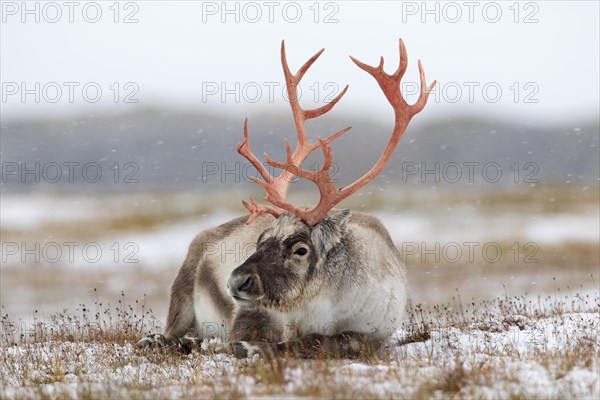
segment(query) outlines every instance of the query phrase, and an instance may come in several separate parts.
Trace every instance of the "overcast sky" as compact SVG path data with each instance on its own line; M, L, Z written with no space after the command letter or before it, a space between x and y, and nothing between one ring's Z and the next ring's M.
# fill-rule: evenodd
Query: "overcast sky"
M404 38L409 56L406 91L413 90L418 79L417 58L422 60L428 81L438 79L438 94L431 99L422 119L456 115L482 115L531 121L581 121L599 118L599 6L597 1L503 2L428 2L425 10L422 2L230 2L224 10L222 2L161 1L121 2L72 3L29 2L27 13L20 2L2 2L1 58L2 118L93 113L158 105L229 114L233 116L288 109L284 97L279 52L280 41L285 38L290 66L294 71L322 46L327 49L302 82L303 105L310 106L315 99L319 102L347 84L351 87L337 111L389 119L390 109L374 80L348 60L348 54L374 65L383 54L388 72L395 70L398 60L398 38Z

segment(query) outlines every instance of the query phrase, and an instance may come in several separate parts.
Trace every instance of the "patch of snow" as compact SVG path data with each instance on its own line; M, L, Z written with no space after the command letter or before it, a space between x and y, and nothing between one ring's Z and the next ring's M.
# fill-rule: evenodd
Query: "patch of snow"
M270 371L270 367L261 360L238 360L227 354L202 355L197 352L184 356L138 350L128 343L121 345L107 343L49 342L0 348L0 359L4 367L0 396L4 399L45 396L54 397L81 397L85 392L92 397L166 397L170 398L205 397L218 393L229 398L232 388L252 398L269 398L296 397L309 387L320 387L324 396L329 397L327 390L343 390L346 396L356 397L363 393L378 397L419 397L446 398L450 397L501 398L517 397L538 398L598 398L600 391L599 362L594 356L591 364L576 364L570 367L553 362L569 356L584 341L590 341L592 355L600 350L600 315L596 312L582 313L570 313L523 322L521 316L507 316L507 325L497 331L482 330L475 325L462 328L448 326L432 327L430 340L398 347L397 342L390 340L391 354L389 361L377 364L343 360L327 362L327 371L312 369L312 361L297 361L281 368L283 383L265 383L260 373L251 371ZM407 333L400 329L396 334L402 338Z

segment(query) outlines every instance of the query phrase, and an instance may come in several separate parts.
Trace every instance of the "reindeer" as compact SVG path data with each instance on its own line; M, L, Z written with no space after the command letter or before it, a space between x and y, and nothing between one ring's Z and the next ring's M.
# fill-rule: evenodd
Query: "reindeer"
M406 300L406 277L401 255L381 222L374 216L348 210L334 210L337 204L364 186L381 172L391 156L412 117L423 110L435 81L427 88L422 64L418 62L421 86L418 101L409 106L400 92L400 81L407 68L407 57L404 42L399 40L400 63L393 75L383 71L384 59L374 68L350 56L356 65L374 77L394 111L395 123L390 139L376 164L358 180L343 188L336 188L329 173L332 162L331 142L351 128L347 127L314 142L308 139L305 126L306 120L318 117L331 110L347 91L348 85L330 102L319 108L307 110L300 107L296 89L306 72L322 53L322 49L305 62L295 75L290 72L283 41L281 45L281 60L297 134L297 145L293 152L285 139L286 161L276 162L265 153L266 164L282 171L274 177L250 150L247 118L244 123L243 138L236 150L255 167L262 179L255 177L254 181L265 189L267 204L259 204L252 198L242 203L249 211L249 217L241 217L198 234L191 244L186 258L172 286L169 312L165 333L147 336L138 342L140 346L157 345L174 345L184 349L189 348L190 339L184 335L192 328L200 340L216 338L228 344L237 356L246 357L258 352L292 352L303 357L320 355L339 356L356 356L362 352L375 350L395 332L403 316ZM306 178L317 186L320 196L319 204L309 209L295 206L286 200L288 189L294 177ZM323 154L323 167L316 171L303 170L301 164L310 153L320 148ZM218 250L232 247L231 243L244 250L250 244L255 251L241 256Z

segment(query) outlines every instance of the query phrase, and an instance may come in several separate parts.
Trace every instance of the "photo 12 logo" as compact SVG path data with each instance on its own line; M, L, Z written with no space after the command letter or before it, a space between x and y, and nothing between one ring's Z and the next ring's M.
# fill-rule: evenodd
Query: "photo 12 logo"
M445 23L454 24L462 22L471 23L482 22L494 24L506 20L510 21L516 24L521 23L530 24L539 23L539 15L540 7L538 2L498 2L490 1L486 2L474 1L455 2L423 1L418 2L410 1L402 1L401 21L404 23L417 21L423 23Z
M216 2L204 1L202 4L202 23L214 22L223 23L247 23L251 24L260 23L271 23L282 22L295 24L304 21L311 21L314 23L325 23L330 24L339 22L339 15L340 7L338 2L279 2L275 1L257 2L222 1Z
M203 103L218 101L222 103L232 102L239 103L256 103L260 101L265 101L269 103L274 103L276 99L280 98L289 103L288 86L279 82L202 82L201 89ZM301 100L304 96L317 103L322 102L327 103L332 101L340 91L340 86L335 82L314 82L309 86L295 85L297 96L297 100Z
M451 82L438 81L436 85L430 92L430 99L437 103L443 102L452 104L462 102L474 103L478 102L491 103L497 103L504 99L515 103L528 104L536 104L540 101L538 96L540 91L540 87L538 83L533 81L521 82L512 82L504 84L493 81L479 82L475 81ZM420 92L420 84L416 82L401 82L401 90L408 100L416 99Z
M44 183L125 183L129 184L134 183L140 183L136 176L139 171L139 167L137 163L133 162L128 162L122 163L116 162L109 165L105 165L97 162L86 162L70 161L58 162L54 161L46 162L35 162L31 163L23 162L6 161L1 163L1 183L8 183L34 184Z
M201 179L203 183L211 182L228 183L238 183L242 182L255 183L254 177L258 176L259 174L255 166L248 162L244 163L237 162L233 163L207 161L201 163ZM335 178L339 171L339 166L332 162L329 171L329 176L333 183L337 183L339 179ZM322 167L321 163L315 162L305 167L306 170L314 172L319 171ZM271 166L268 164L262 163L266 170L272 175L277 175L278 169ZM301 178L294 176L291 181L293 183L301 182Z
M1 98L3 105L10 102L31 103L55 103L64 102L73 103L82 101L86 103L98 103L104 96L108 96L115 103L139 103L137 96L139 89L139 85L134 82L127 82L123 83L115 82L109 85L103 85L97 82L32 82L12 82L8 81L1 84Z
M94 24L105 20L117 23L134 24L139 22L138 18L140 9L139 2L105 1L96 2L64 1L60 2L50 1L1 1L2 23L16 22L23 23L46 23L50 24L83 22Z
M401 164L402 183L417 183L430 184L443 182L452 184L459 183L466 183L470 184L479 183L483 183L492 184L500 182L506 182L530 184L540 183L537 177L539 170L539 165L534 162L516 162L503 166L499 163L495 162L464 161L462 162L433 162L429 163L425 162L414 162L406 161Z
M518 264L519 263L528 264L541 262L536 257L539 251L539 245L534 242L519 243L515 242L504 246L497 242L492 241L488 242L449 242L445 243L437 242L433 243L403 242L401 246L401 251L404 263L417 262L423 263L427 262L440 263L442 262L452 264L458 263L471 264L482 262L493 264L501 262Z
M121 243L117 242L103 244L96 242L80 242L72 241L58 242L54 241L48 242L36 242L32 243L3 241L1 245L2 261L3 265L12 264L58 264L62 265L69 264L82 265L104 263L120 263L127 264L140 263L136 256L140 249L138 244L134 242Z

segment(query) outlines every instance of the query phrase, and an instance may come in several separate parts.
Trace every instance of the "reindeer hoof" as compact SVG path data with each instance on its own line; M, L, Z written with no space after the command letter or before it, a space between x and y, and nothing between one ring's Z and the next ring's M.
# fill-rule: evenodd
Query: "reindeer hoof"
M232 344L233 349L233 353L235 357L240 358L253 358L254 355L259 353L259 348L250 344L250 343L243 341L239 341L241 342L236 342Z
M208 354L227 353L229 350L228 344L224 343L218 338L207 338L202 340L200 345L200 349L202 354Z
M165 342L166 344L165 337L161 334L151 334L144 337L137 342L137 346L141 348L161 348L165 347Z
M185 337L180 338L178 342L178 348L182 353L187 354L191 353L193 349L200 349L201 341L199 338L195 337L187 336L183 336Z

